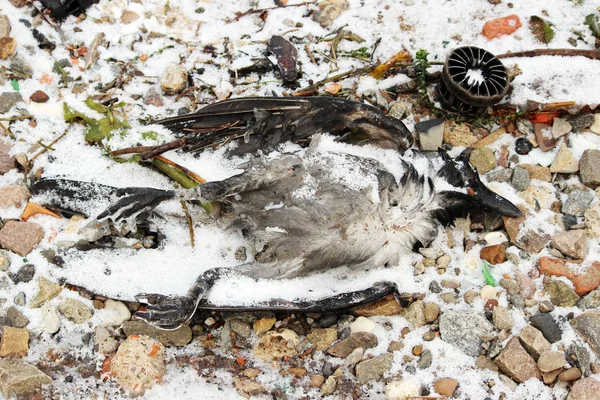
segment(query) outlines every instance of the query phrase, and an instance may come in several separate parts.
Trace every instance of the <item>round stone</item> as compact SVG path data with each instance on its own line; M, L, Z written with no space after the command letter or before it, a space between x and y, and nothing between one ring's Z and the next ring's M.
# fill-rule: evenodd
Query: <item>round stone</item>
M495 298L497 292L495 288L490 285L486 285L481 289L480 293L480 297L485 300L489 300Z

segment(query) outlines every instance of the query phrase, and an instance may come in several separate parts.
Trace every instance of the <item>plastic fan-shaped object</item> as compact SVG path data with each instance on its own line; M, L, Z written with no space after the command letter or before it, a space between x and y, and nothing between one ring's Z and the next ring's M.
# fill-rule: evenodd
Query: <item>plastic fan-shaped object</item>
M438 98L443 108L457 113L470 115L482 112L488 107L498 103L506 95L509 86L508 73L501 61L488 51L477 47L468 46L455 49L448 54L442 73L442 79L437 88Z

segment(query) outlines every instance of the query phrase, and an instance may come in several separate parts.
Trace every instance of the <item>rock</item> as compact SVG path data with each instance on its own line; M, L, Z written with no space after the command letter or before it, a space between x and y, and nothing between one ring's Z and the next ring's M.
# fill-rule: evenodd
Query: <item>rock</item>
M595 121L594 115L590 113L580 113L580 114L569 117L568 120L572 127L572 131L577 132L581 131L593 125Z
M434 386L434 390L440 395L448 397L452 397L459 383L456 379L448 378L442 378L435 381Z
M316 350L321 350L323 351L328 349L334 341L336 341L338 337L337 329L333 328L328 328L322 329L316 328L311 331L307 336L307 340L314 346Z
M300 342L300 340L295 332L289 329L284 329L279 332L275 331L270 331L261 337L260 340L254 348L255 355L265 360L266 361L279 359L285 356L289 356L292 357L298 354L296 348Z
M0 14L0 37L7 37L10 35L11 27L10 21L7 15L3 14Z
M496 359L495 362L503 372L517 382L521 383L533 378L541 379L541 375L537 368L535 361L530 357L517 338L512 338Z
M25 77L30 78L33 74L33 69L21 54L16 54L11 60L10 65L10 69L15 72L19 73Z
M509 311L505 308L501 306L495 306L492 312L492 319L493 323L498 329L503 330L509 330L513 328L514 324L513 318Z
M0 358L0 388L3 395L7 398L14 396L28 396L40 391L40 388L44 385L52 383L52 379L32 365L17 359L4 359Z
M426 369L430 367L432 363L432 360L433 356L431 351L427 349L420 354L419 362L418 360L417 364L417 368L422 369Z
M552 136L556 139L557 139L565 135L571 131L571 124L566 120L568 119L560 118L554 118L552 128Z
M540 331L546 340L547 339L550 343L554 343L562 339L562 333L558 325L549 313L538 313L531 317L529 322L532 326Z
M577 304L579 297L570 286L566 283L562 281L556 280L549 280L544 287L544 291L549 295L551 300L554 305L562 307L571 307Z
M557 370L546 372L541 372L543 382L548 385L551 385L556 379L560 373L561 373L562 369L557 369Z
M595 113L594 116L594 122L589 128L592 132L598 135L600 135L600 113Z
M466 123L459 123L452 121L448 120L445 124L444 137L444 142L445 142L453 146L465 146L470 147L476 143L480 140L472 133L469 127Z
M192 341L192 332L189 325L183 325L175 330L162 330L148 324L143 321L135 320L137 321L127 321L122 324L123 332L128 336L132 335L147 336L157 340L163 345L169 347L171 346L180 347L184 346Z
M538 261L539 265L539 270L541 274L553 276L563 276L572 281L575 287L575 293L581 296L597 288L600 284L600 262L595 262L591 265L582 273L577 273L567 266L567 261L551 257L540 257ZM575 261L571 261L571 263L578 263Z
M343 11L347 9L349 5L347 0L323 0L318 5L319 10L312 16L315 21L325 28L331 25L339 16Z
M600 289L596 289L585 296L578 302L577 307L583 310L600 308Z
M563 352L549 350L542 353L539 358L537 362L537 366L540 371L544 372L548 372L563 368L565 366L566 362L565 356Z
M0 231L0 245L4 248L20 255L25 256L31 252L44 237L44 233L42 227L34 223L14 221L8 221Z
M0 141L0 176L11 170L15 168L15 161L13 157L9 155L11 148L10 144ZM0 197L0 208L7 208L4 205L6 201L5 194L1 192L6 188L2 188L0 191L2 194Z
M30 302L29 306L32 308L38 308L47 301L51 300L55 297L61 292L62 288L61 286L42 277L39 277L38 280L39 289L35 297Z
M107 299L104 303L102 314L102 326L107 327L111 327L118 326L127 321L131 318L131 313L127 307L124 303L119 301L115 301L111 299Z
M522 272L517 270L514 274L515 281L519 287L520 293L524 298L528 299L532 297L535 292L537 288L535 282L527 275Z
M480 258L488 262L493 265L505 263L506 259L506 248L504 244L499 244L497 245L487 246L482 248L480 252Z
M256 320L253 324L253 330L256 335L260 335L268 331L272 328L276 321L276 319L274 318L263 318Z
M586 234L591 238L600 238L600 201L599 201L592 204L584 214L584 221L586 230Z
M58 309L54 306L48 303L44 303L41 307L41 314L42 320L40 326L43 332L50 334L56 333L61 328L60 319L58 313Z
M568 197L562 208L562 213L578 217L584 216L585 212L589 207L595 196L587 190L575 189L569 193Z
M386 386L386 400L405 400L413 398L418 398L421 393L421 386L417 381L408 379L403 379L390 382Z
M565 353L566 357L570 364L578 367L583 374L587 376L591 373L594 374L591 362L591 355L587 348L582 345L579 345L573 342L567 349Z
M582 375L580 370L579 369L579 368L574 367L565 370L560 373L559 373L558 377L559 381L568 382L579 379Z
M337 384L337 379L335 376L331 375L325 381L322 385L320 390L323 395L327 395L332 393L335 391Z
M584 151L579 163L579 167L580 177L583 184L594 189L600 185L600 150L589 149Z
M565 255L577 259L584 259L588 253L588 249L585 230L569 230L571 231L559 232L553 235L550 244L554 248L558 250Z
M417 300L410 305L406 310L402 316L407 320L416 328L420 327L424 325L426 321L425 310L425 303L421 300ZM439 314L439 307L438 312Z
M438 305L434 303L427 302L424 307L425 321L428 323L434 322L438 317L439 315L440 309Z
M345 358L355 349L359 347L366 349L375 347L378 343L377 336L371 333L367 332L358 332L351 335L347 338L335 344L326 351L330 355L338 357Z
M127 338L119 347L117 352L110 362L110 373L117 381L125 392L133 396L141 395L156 383L161 381L166 372L165 357L165 353L164 346L160 343L149 337L144 335L140 336L132 335Z
M370 381L377 381L381 379L384 373L388 372L391 369L394 357L393 354L387 353L361 362L356 367L356 375L359 383L363 384Z
M28 318L14 306L11 306L7 311L6 315L8 322L11 327L19 328L23 328L27 326L30 322Z
M411 102L403 101L400 100L393 103L389 110L389 115L397 119L402 120L412 112L412 108L413 106Z
M58 307L59 312L69 320L76 324L80 324L85 322L92 318L92 311L87 305L82 302L78 300L72 299L63 299L60 303Z
M126 25L131 23L139 19L140 17L136 12L129 10L125 10L121 16L120 20L121 22L122 23Z
M7 326L2 326L2 335L0 343L0 357L16 357L20 358L26 356L28 351L29 335L29 330L22 328L18 328Z
M579 380L573 384L569 393L566 400L600 400L600 381L592 378L585 378Z
M16 49L17 43L16 39L15 39L11 37L1 37L0 40L0 59L5 60L9 58L15 51Z
M449 304L456 304L457 302L457 298L456 294L452 292L447 292L449 293L444 293L440 294L440 298L445 302Z
M44 92L40 90L36 90L30 97L30 100L36 103L46 103L49 99L48 95Z
M557 142L552 135L552 128L548 125L536 123L534 126L534 132L536 141L540 149L544 152L546 152L554 148Z
M18 92L5 92L0 95L0 114L4 114L9 112L16 104L22 101L22 95Z
M13 185L0 188L0 209L5 209L14 207L17 208L19 207L29 199L29 193L23 186L19 185ZM10 162L14 164L14 160Z
M488 182L510 182L513 174L513 170L509 168L505 168L490 172L486 175Z
M25 264L14 274L9 273L9 277L15 284L22 283L26 283L30 282L33 278L35 274L35 266L32 264Z
M514 14L503 17L496 18L488 21L483 25L482 34L489 40L504 35L509 35L516 31L517 29L521 27L521 23L519 18L517 14Z
M550 173L575 173L579 171L579 161L575 157L572 152L568 149L566 145L562 145L559 150L556 156L554 161L550 167Z
M526 325L521 332L519 336L519 340L528 353L532 356L534 360L538 360L542 353L551 349L551 345L539 330L530 325Z
M600 332L600 311L588 311L583 313L571 320L571 325L574 329L590 347L596 354L597 357L600 357L600 335L597 334Z
M100 354L107 355L113 353L118 349L119 345L118 341L113 338L109 331L105 328L97 325L94 329L94 334L93 338L94 342L94 350Z
M469 160L470 164L474 167L479 174L482 175L494 169L497 165L497 160L493 151L486 147L474 149L471 154Z
M363 332L372 332L375 328L375 323L373 322L369 319L365 317L358 317L357 319L350 324L350 332L352 333Z
M186 88L188 80L188 75L185 66L173 63L169 63L163 72L160 78L160 84L163 91L168 94L176 94L182 91Z
M520 164L519 167L525 169L529 172L530 179L534 179L546 182L550 182L552 180L552 176L549 168L537 165L525 164Z
M95 220L91 220L88 224L84 226L79 230L79 234L88 242L93 242L98 240L103 237L111 234L111 229L110 224L108 220L99 221Z
M512 176L511 181L512 186L519 191L524 191L529 187L531 182L530 177L529 171L518 166L514 168Z
M251 326L247 323L238 319L232 319L230 322L231 326L231 330L240 336L246 338L250 336L252 332L252 330Z
M479 294L482 299L487 300L493 299L496 297L497 291L493 286L489 285L484 285L486 286L483 286Z
M364 349L360 347L354 349L346 358L344 362L345 367L346 366L351 366L359 362L362 358L364 354Z
M148 90L148 91L144 98L143 103L147 105L153 105L157 107L162 107L164 104L162 97L153 87Z
M475 149L482 148L488 146L492 144L502 136L507 133L506 129L504 127L500 127L500 128L490 133L486 136L471 146Z
M322 386L324 384L325 380L324 376L322 375L311 375L310 378L310 382L309 386L312 388L318 388Z
M352 314L359 316L367 317L374 316L387 316L396 315L400 313L403 309L393 295L388 295L382 299L353 309Z
M492 232L485 234L484 238L488 246L492 246L502 244L508 242L508 238L507 237L504 233L499 231L494 231L496 232Z
M243 397L257 396L266 392L266 389L262 385L255 381L251 379L237 377L233 377L233 385Z
M447 311L441 315L439 325L441 339L456 346L469 355L478 357L482 342L482 336L492 333L494 328L484 317L478 314L470 312L465 312Z
M437 151L442 146L445 123L445 119L441 118L433 119L419 122L415 124L415 129L419 138L419 142L423 151Z

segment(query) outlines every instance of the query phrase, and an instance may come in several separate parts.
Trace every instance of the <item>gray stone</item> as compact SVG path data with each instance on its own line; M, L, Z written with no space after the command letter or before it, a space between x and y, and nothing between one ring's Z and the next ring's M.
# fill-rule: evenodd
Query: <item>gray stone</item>
M593 378L586 378L578 380L574 383L569 394L565 400L600 400L600 381Z
M579 217L584 216L585 212L589 207L595 196L589 190L573 189L569 194L567 199L563 205L562 210L563 213L566 214Z
M530 325L526 325L521 332L519 336L520 341L523 346L532 357L537 360L542 353L546 351L551 349L551 345L539 330L535 328Z
M417 363L417 368L421 369L425 369L430 367L432 363L432 360L433 356L431 351L427 349L425 349L421 354Z
M590 347L596 354L597 357L600 357L600 311L588 311L576 317L571 321L571 325L574 329Z
M580 178L585 185L594 189L600 185L600 150L587 149L589 150L585 150L580 160L579 165Z
M570 132L572 128L571 125L566 119L562 118L554 118L553 124L552 127L552 134L555 139L557 139L565 135Z
M544 291L549 295L551 300L554 305L561 307L571 307L577 304L579 297L571 287L570 285L563 281L554 279L548 281L544 287Z
M18 54L11 60L10 69L25 76L29 78L32 76L33 72L32 68L22 55Z
M87 305L82 302L78 300L72 299L66 299L61 301L58 307L59 312L63 315L68 319L76 324L80 324L85 322L92 318L92 311Z
M425 313L425 305L422 300L418 300L413 303L408 307L403 315L405 319L406 319L416 328L423 326L426 322Z
M389 110L389 115L397 119L401 120L408 116L412 110L412 103L405 101L397 101L392 104Z
M490 182L510 182L513 175L513 169L509 168L504 168L497 171L495 171L491 172L486 175L486 179Z
M0 114L8 113L12 108L14 106L22 100L22 95L18 92L5 92L0 95Z
M20 311L16 307L12 306L7 311L7 318L8 322L11 327L19 328L23 328L29 324L29 319Z
M348 0L325 0L318 3L319 10L312 15L312 18L323 27L325 28L332 24L335 20L343 11L347 9L349 5Z
M17 359L13 360L0 358L0 388L5 397L20 396L30 395L38 392L42 385L48 384L52 383L52 379L32 365Z
M11 259L9 253L3 250L0 250L0 271L3 272L7 271L10 268L11 264Z
M553 235L550 246L558 250L564 255L576 259L584 259L588 253L588 249L585 230L582 229L578 230L572 230L563 232L559 232Z
M508 310L503 307L498 305L493 309L492 313L492 317L493 323L498 329L503 330L510 330L514 326L514 322L512 316Z
M236 333L238 335L242 337L246 338L250 336L252 332L252 327L247 323L238 319L234 319L230 321L232 331Z
M600 308L600 288L588 293L588 294L581 298L577 305L579 308L583 310Z
M471 312L465 312L447 311L441 315L439 325L442 340L455 345L467 354L475 357L479 355L482 342L482 336L488 335L494 331L494 327L481 315Z
M504 349L496 359L495 362L503 372L517 382L521 383L533 378L541 379L541 376L535 362L523 347L517 338L513 338L508 343Z
M335 344L327 350L328 354L338 357L345 358L356 348L361 347L364 349L376 347L378 342L377 336L371 333L367 332L356 332L351 335L347 338Z
M419 139L419 142L422 150L427 151L437 151L442 146L445 123L445 119L440 118L439 118L418 122L415 126Z
M579 368L582 373L587 377L591 372L591 361L590 352L584 347L573 342L567 349L565 353L569 362L569 364L574 365Z
M593 125L595 121L594 115L590 113L584 113L586 114L581 114L570 117L568 120L574 132L578 132Z
M88 242L92 242L96 241L105 236L111 234L110 223L108 220L100 221L93 220L79 230L79 234Z
M584 221L587 235L591 238L600 238L600 201L599 201L592 204L584 214Z
M158 329L142 321L125 321L122 326L123 332L128 336L132 334L143 335L149 336L159 341L165 346L173 346L182 347L189 343L192 339L192 333L191 329L188 325L184 325L175 330L169 331Z
M15 305L20 306L25 306L26 302L26 295L24 292L20 292L14 297L14 301Z
M31 252L44 237L44 233L42 227L34 223L14 221L8 221L0 231L0 245L4 248L20 255L25 256Z
M101 354L106 355L116 352L119 346L118 341L114 339L110 333L106 328L100 326L94 327L94 350Z
M514 168L512 177L511 182L512 186L519 191L523 191L528 188L531 182L530 177L529 171L523 168L517 167Z
M14 158L9 154L11 150L11 144L0 141L0 175L2 175L16 167Z
M554 343L562 339L562 333L558 325L554 320L550 313L538 313L531 317L529 322L532 326L540 331L546 340L547 339L550 343Z
M385 373L391 369L394 357L393 354L388 353L360 362L356 367L356 375L359 383L363 384L369 381L376 381L381 379Z
M22 283L26 283L30 282L33 278L35 274L35 266L32 264L24 264L15 274L9 273L10 278L14 284Z

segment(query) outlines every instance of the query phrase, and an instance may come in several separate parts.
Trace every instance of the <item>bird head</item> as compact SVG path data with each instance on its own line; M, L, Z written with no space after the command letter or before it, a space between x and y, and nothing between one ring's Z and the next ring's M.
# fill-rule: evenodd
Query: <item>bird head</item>
M477 172L469 165L469 159L472 149L468 148L453 160L443 149L439 149L439 155L442 161L441 167L437 174L437 176L445 180L457 190L444 190L439 193L444 211L452 218L461 217L471 214L487 213L511 217L518 217L523 216L521 212L513 203L489 189L482 183Z

